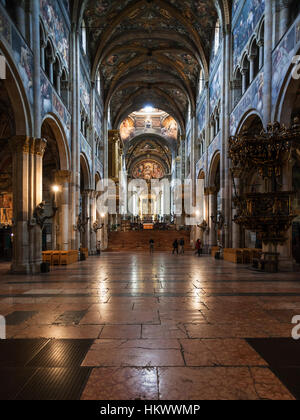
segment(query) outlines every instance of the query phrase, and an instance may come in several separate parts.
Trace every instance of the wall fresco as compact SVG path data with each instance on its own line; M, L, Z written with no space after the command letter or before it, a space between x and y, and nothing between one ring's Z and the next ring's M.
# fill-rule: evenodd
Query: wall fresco
M0 225L11 226L13 222L13 198L12 194L3 194L5 195L0 195Z
M177 140L178 132L178 127L177 123L174 119L173 117L169 116L162 122L161 133L162 135L167 138L171 140Z
M234 66L235 67L245 46L246 46L260 19L264 12L265 6L265 0L246 0L245 4L241 11L240 15L233 30L233 34Z
M102 134L102 113L100 108L96 103L95 108L95 128L97 133L101 138Z
M161 164L160 165L157 161L151 160L143 160L138 163L133 169L132 173L132 177L138 179L143 179L147 180L156 179L160 179L164 177L165 173L165 172Z
M87 141L83 136L81 133L80 140L80 151L85 154L86 157L88 161L90 168L92 168L92 149L88 142Z
M206 119L206 94L205 97L203 100L203 101L202 105L201 105L197 115L198 129L198 136L202 132L205 127Z
M230 131L231 135L236 134L236 130L239 124L241 119L245 113L251 109L257 110L259 114L262 115L263 109L263 87L264 83L263 72L260 72L247 91L230 116Z
M59 118L64 128L65 133L68 140L69 147L71 147L71 135L70 137L71 129L71 118L69 113L62 102L53 89L47 78L42 70L41 73L41 113L43 118L45 115L51 113L55 113Z
M10 24L8 20L4 14L3 15L1 9L0 12L0 36L6 40L8 44L11 44L11 28Z
M221 70L221 65L219 65L219 66L212 80L211 80L209 89L210 93L210 112L211 114L214 110L216 106L221 95L221 79L222 75Z
M286 35L276 49L273 54L273 70L274 70L272 82L272 104L275 106L280 90L282 84L284 80L283 76L287 71L289 67L292 63L292 58L293 58L296 39L296 24L291 29Z
M14 59L17 64L18 69L24 86L26 90L31 105L33 105L33 58L32 53L23 40L19 35L16 30L12 27L12 46Z
M64 19L58 2L53 0L40 0L40 10L42 18L46 26L48 31L51 36L67 67L69 67L69 38L70 34Z
M81 71L81 76L80 91L81 101L88 115L90 114L90 105L91 101L90 94L90 86L88 82L86 75L85 77L85 73L82 68Z

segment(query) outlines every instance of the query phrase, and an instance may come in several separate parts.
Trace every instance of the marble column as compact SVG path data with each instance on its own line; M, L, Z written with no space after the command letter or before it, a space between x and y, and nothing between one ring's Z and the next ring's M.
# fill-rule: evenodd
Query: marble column
M13 273L28 274L36 274L40 272L40 265L42 261L42 238L40 226L36 224L34 217L34 213L36 206L42 202L42 161L46 145L46 141L42 139L37 139L24 136L16 136L10 140L13 162L13 191L14 213L14 221L13 232L14 236L13 247L13 257L11 269Z
M265 13L264 48L264 87L263 91L264 113L264 122L265 128L272 120L272 0L265 0Z
M71 221L70 225L71 239L71 250L79 249L80 241L80 232L76 229L77 219L80 212L79 204L80 200L80 125L81 121L80 114L80 63L79 28L73 23L71 35L71 78L72 88L71 92L72 114L71 148L71 163L72 177L70 186L71 192Z
M82 201L83 199L82 206L82 220L85 224L84 227L84 231L82 232L81 239L81 243L83 248L87 248L90 249L90 220L91 216L90 211L90 195L91 191L89 190L85 190L82 195Z
M55 173L55 179L60 188L58 203L59 210L58 211L58 224L59 228L58 243L59 248L58 249L66 251L70 249L69 244L70 244L69 233L69 188L71 177L71 172L66 170L62 170Z
M211 247L216 246L217 243L216 226L213 222L212 218L216 219L217 216L216 211L216 188L214 187L210 187L208 191L209 197L209 229L210 227L209 234L209 246Z
M97 231L95 232L93 228L93 224L96 222L100 225L101 225L101 221L97 219L97 209L96 202L97 192L95 191L91 191L90 194L90 212L91 216L90 227L91 227L90 232L90 251L92 255L96 255L97 251Z
M233 222L232 223L232 248L240 248L241 246L241 237L240 226L237 224ZM240 193L240 177L236 174L234 174L234 179L236 190L237 191L233 191L233 195L234 194L236 193L238 196ZM237 213L237 209L233 209L233 219Z
M261 69L263 67L264 63L264 40L260 39L262 40L259 40L258 44L259 50L259 69Z

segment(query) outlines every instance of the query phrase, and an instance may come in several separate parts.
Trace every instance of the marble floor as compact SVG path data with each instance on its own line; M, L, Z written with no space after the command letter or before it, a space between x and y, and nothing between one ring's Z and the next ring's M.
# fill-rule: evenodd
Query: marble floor
M64 268L55 268L48 274L37 276L14 276L5 273L7 267L2 265L0 269L0 315L5 316L7 324L7 339L14 339L17 346L27 339L52 339L51 345L74 342L84 342L88 345L80 360L78 367L90 369L79 395L80 399L115 400L192 400L215 399L248 400L263 399L294 399L299 396L297 384L293 386L276 372L291 366L279 366L255 350L255 343L270 343L276 357L277 341L286 339L287 348L300 343L291 339L293 317L300 314L300 284L299 273L264 274L252 271L245 267L206 257L199 258L193 255L175 256L164 253L155 255L122 253L105 253L98 257L91 257L86 261ZM52 369L64 368L63 363L46 365ZM300 371L300 352L298 358L294 367ZM7 369L4 359L1 367Z

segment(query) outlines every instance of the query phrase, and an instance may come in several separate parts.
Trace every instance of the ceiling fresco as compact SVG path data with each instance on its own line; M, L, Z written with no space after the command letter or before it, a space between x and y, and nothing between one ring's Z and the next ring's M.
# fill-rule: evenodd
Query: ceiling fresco
M180 0L121 0L87 0L83 16L88 29L89 53L94 64L94 71L98 65L103 79L105 106L110 107L113 127L117 127L123 119L133 111L144 105L145 100L153 101L153 106L163 109L176 118L183 132L185 118L189 105L195 110L196 93L201 66L208 62L210 54L210 47L217 16L217 12L214 0Z
M140 135L149 133L157 135L162 137L169 141L177 141L179 132L177 123L175 119L171 116L163 111L157 109L152 111L151 113L144 112L143 109L138 112L134 112L124 119L120 125L120 135L122 140L124 144L131 140L135 137Z

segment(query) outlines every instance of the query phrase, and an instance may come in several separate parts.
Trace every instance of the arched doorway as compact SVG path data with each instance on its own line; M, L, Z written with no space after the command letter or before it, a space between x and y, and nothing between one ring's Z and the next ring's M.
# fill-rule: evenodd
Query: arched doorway
M90 239L91 217L91 210L90 206L91 200L90 175L90 170L87 158L84 154L80 154L80 194L78 226L79 230L80 238L80 248L90 249Z
M53 217L48 219L44 225L42 231L42 246L43 250L68 250L70 246L69 235L69 185L70 181L69 160L69 150L63 130L54 116L48 115L44 120L42 125L41 132L42 138L46 139L47 143L47 147L43 159L43 200L46 204L45 210L45 214Z
M243 172L242 170L237 173L233 172L233 179L234 185L232 193L234 197L235 194L240 195L245 193L256 192L261 193L265 191L265 185L264 181L255 170L248 172ZM256 232L251 232L244 229L235 223L233 221L232 226L232 248L262 248L262 243L257 238ZM263 130L263 124L261 118L255 113L251 113L251 115L247 115L244 119L239 130L239 134L246 133L254 136ZM232 211L233 219L236 213L236 210L233 205Z

